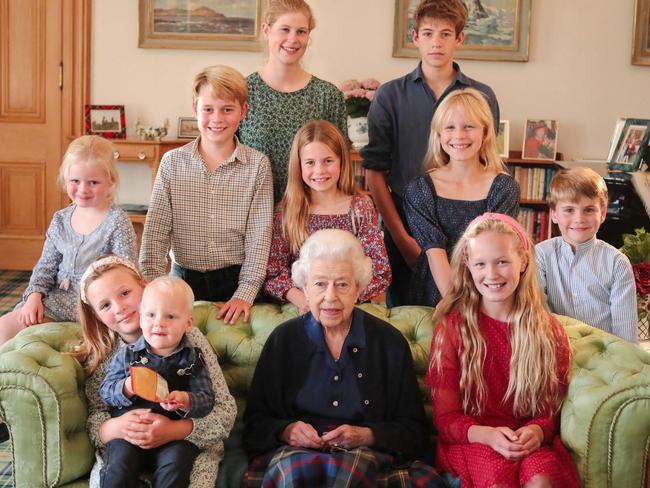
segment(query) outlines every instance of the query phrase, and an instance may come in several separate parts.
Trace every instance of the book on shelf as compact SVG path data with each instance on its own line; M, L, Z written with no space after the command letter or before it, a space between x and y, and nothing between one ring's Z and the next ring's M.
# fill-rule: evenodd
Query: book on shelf
M556 169L547 167L529 167L515 166L512 174L514 179L519 183L521 190L521 200L527 200L543 201L546 198L551 179Z
M517 219L518 221L527 232L535 243L538 243L551 237L550 218L549 211L545 209L543 210L521 207Z
M355 163L357 164L353 164L354 171L354 175L357 185L364 190L368 190L366 182L366 169L359 163Z

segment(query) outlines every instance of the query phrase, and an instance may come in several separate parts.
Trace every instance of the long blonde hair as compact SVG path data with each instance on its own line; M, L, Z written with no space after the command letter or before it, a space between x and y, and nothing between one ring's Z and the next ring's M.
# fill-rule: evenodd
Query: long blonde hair
M80 321L82 329L82 342L71 354L81 363L87 376L92 375L101 362L112 349L117 339L117 334L106 326L96 315L91 305L82 301L78 295L78 306ZM79 286L84 286L86 292L89 285L101 277L107 272L116 268L121 268L132 275L137 282L141 283L144 289L144 277L129 267L114 262L96 267L83 281ZM98 260L105 258L101 256Z
M285 238L289 241L292 252L297 252L308 236L307 228L310 206L310 188L303 182L301 168L300 153L303 147L313 142L319 142L327 146L340 160L340 175L337 184L337 189L346 195L364 195L356 183L347 145L339 129L330 122L323 120L313 120L308 122L299 129L294 137L290 153L287 187L279 205L282 212L282 231Z
M458 314L460 378L460 388L463 412L469 415L479 415L483 412L487 394L483 371L486 353L486 344L478 322L481 300L481 295L475 285L467 264L468 254L467 241L487 232L509 235L516 242L517 251L527 265L521 274L520 281L514 293L514 303L509 319L511 335L510 340L512 351L510 362L508 387L503 402L512 397L515 413L518 417L549 415L557 411L561 403L561 387L557 374L557 344L564 340L556 322L549 313L539 282L533 252L533 244L523 231L521 239L511 225L499 220L487 218L469 226L453 251L451 262L451 288L436 308L433 319L437 326L432 346L429 374L442 374L442 344L448 316L453 312ZM524 249L522 238L528 242L528 251Z
M477 90L472 88L456 90L446 96L434 113L426 152L423 164L426 171L440 168L448 164L450 160L449 155L442 149L441 140L441 133L451 117L453 110L458 109L468 118L477 121L483 129L483 141L479 154L479 159L484 168L499 173L506 173L507 169L499 155L493 118L490 108L483 94Z

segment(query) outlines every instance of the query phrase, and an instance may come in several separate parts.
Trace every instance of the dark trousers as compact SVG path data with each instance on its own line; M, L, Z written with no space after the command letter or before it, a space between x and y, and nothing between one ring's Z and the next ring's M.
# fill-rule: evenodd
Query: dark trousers
M384 225L384 241L392 273L392 280L391 285L387 288L386 301L387 307L391 308L398 306L411 304L409 291L413 280L413 272L404 259L399 249L393 240L387 228ZM391 195L398 214L408 234L412 236L407 221L403 208L403 203L401 198L393 192Z
M386 303L388 308L409 304L409 291L412 278L413 272L402 256L397 246L393 240L387 228L384 228L384 240L392 274L392 281L387 290L386 297Z
M240 265L235 265L212 271L202 272L192 270L184 268L173 262L170 275L179 277L186 281L193 291L196 300L219 301L227 301L231 299L238 286L241 267Z
M194 461L199 453L199 449L189 441L175 441L165 444L154 449L143 449L122 439L114 439L107 444L104 459L104 465L100 474L100 487L105 488L138 488L139 484L138 477L143 471L152 472L153 488L186 488L189 484L189 480Z

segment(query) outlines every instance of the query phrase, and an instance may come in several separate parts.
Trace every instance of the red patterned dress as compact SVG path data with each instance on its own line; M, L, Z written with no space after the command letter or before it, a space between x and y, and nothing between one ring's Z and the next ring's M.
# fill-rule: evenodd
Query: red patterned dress
M461 478L461 487L466 488L483 488L497 484L506 487L520 487L537 474L543 474L549 477L554 487L576 488L580 486L574 464L559 435L559 414L543 417L515 418L512 397L502 403L508 384L511 353L509 324L491 318L484 314L480 314L479 323L486 345L486 357L483 371L487 396L483 413L475 417L463 414L460 387L460 335L458 329L458 313L452 313L447 319L442 346L442 370L441 375L434 369L429 379L433 392L434 423L438 431L437 462L439 467ZM536 423L544 431L544 438L541 448L520 461L509 461L487 445L468 442L468 430L472 425L505 426L514 430ZM567 336L560 324L554 321L563 340L557 344L558 370L562 391L566 393L570 363L570 348Z
M351 232L359 239L366 255L371 258L373 277L369 285L360 296L360 301L367 301L371 298L385 291L391 281L391 274L390 267L373 202L367 197L354 195L352 199L349 212L342 214L327 215L309 214L307 228L308 236L321 229L339 229ZM291 253L289 241L283 236L282 227L282 214L281 210L276 210L273 223L273 234L266 279L263 286L264 293L280 302L286 300L285 295L295 285L291 278L291 265L299 258L298 253Z

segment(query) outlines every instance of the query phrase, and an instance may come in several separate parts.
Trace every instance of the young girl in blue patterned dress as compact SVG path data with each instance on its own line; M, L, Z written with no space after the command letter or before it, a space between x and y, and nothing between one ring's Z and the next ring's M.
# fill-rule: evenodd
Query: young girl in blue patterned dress
M372 261L373 278L367 288L360 293L359 301L366 301L384 292L390 283L391 277L390 267L373 202L357 187L345 139L332 123L322 120L307 122L296 134L291 150L287 189L275 212L273 223L273 234L266 279L262 290L277 301L288 301L297 306L302 313L307 312L308 308L304 293L293 283L291 276L291 266L298 258L300 248L308 236L321 229L339 229L348 231L355 235L361 243L365 253Z
M427 172L411 181L405 189L405 211L409 227L422 252L418 259L410 287L408 304L435 306L445 294L450 284L449 255L470 221L486 212L497 212L517 218L520 194L519 184L510 175L498 154L493 119L489 106L484 96L476 89L468 88L452 92L446 97L435 112L432 123L428 147L424 162Z
M268 59L262 69L247 76L249 110L239 129L241 142L266 154L271 163L273 172L274 200L278 203L286 188L290 147L295 134L302 125L311 120L322 119L333 122L343 134L347 133L346 115L342 92L334 85L311 74L302 67L301 62L310 42L310 34L315 26L315 20L310 6L303 0L270 0L262 27L262 35L267 47Z
M136 240L134 230L127 214L114 203L114 197L117 190L118 176L114 160L114 147L111 142L98 136L82 136L71 142L64 156L59 173L59 181L72 202L70 206L55 212L47 232L41 257L34 268L28 286L23 295L23 299L13 311L0 318L0 345L12 338L22 329L35 324L57 321L78 321L76 295L79 281L87 266L99 256L109 254L122 256L132 261L136 259Z

